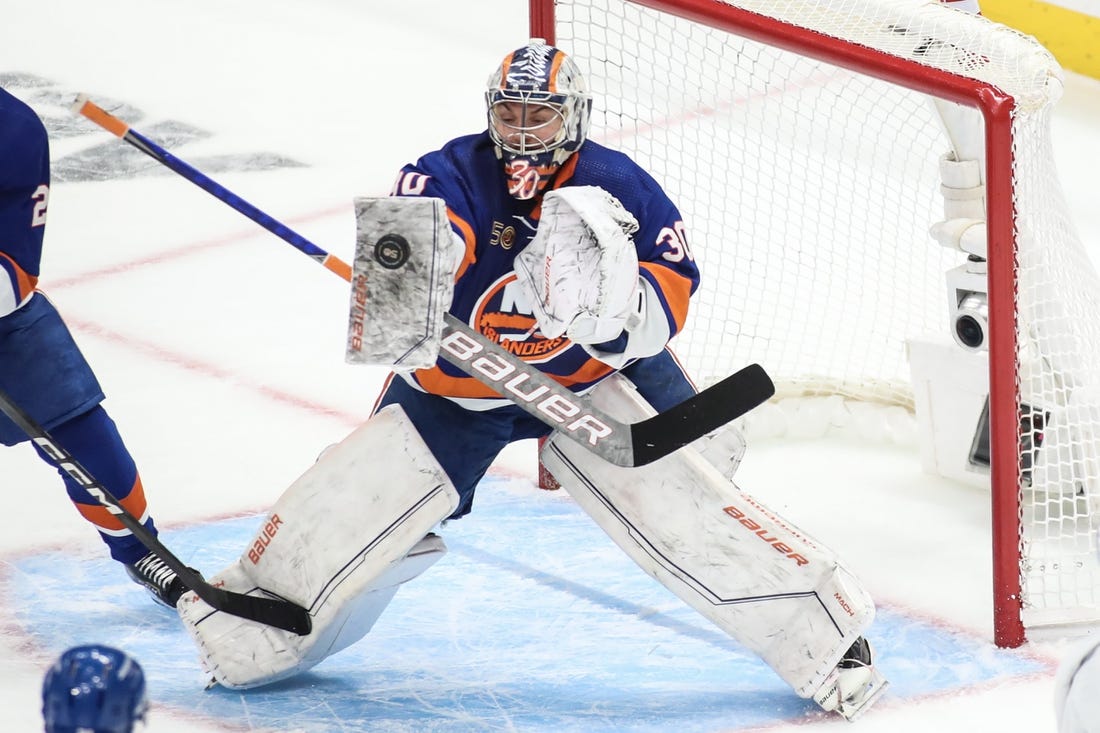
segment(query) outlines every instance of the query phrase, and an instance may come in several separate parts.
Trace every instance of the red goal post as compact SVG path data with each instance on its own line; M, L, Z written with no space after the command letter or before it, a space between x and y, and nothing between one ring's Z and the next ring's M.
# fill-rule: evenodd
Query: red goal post
M591 138L628 152L662 182L683 211L704 276L688 326L672 347L703 385L744 363L759 361L777 381L778 397L832 396L914 410L915 400L906 360L907 340L929 332L950 333L944 273L975 258L939 245L927 233L944 216L937 160L952 147L928 98L976 109L984 123L984 180L986 189L988 341L979 351L988 362L989 470L992 506L994 639L1000 646L1020 646L1029 627L1100 620L1100 567L1097 561L1092 490L1100 497L1100 472L1091 474L1100 444L1100 353L1091 358L1100 338L1099 283L1065 214L1051 157L1049 112L1060 93L1061 68L1034 39L981 18L924 0L530 0L530 34L557 44L577 59L596 98Z

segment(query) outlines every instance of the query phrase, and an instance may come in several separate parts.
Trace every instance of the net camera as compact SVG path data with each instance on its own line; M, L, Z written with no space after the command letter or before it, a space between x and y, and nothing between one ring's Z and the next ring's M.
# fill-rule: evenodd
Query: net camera
M988 350L988 337L989 333L986 264L984 260L972 257L966 264L947 272L947 286L949 301L949 312L951 332L955 342L968 351L977 351Z
M986 294L970 292L963 295L959 304L958 310L954 318L954 335L958 343L966 348L973 350L980 349L986 345L988 329L988 307Z

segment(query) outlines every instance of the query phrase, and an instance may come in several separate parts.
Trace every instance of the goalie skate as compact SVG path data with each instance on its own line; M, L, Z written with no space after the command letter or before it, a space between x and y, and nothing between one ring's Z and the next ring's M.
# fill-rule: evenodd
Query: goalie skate
M814 696L814 700L826 711L835 712L850 721L854 720L865 712L887 688L888 682L873 665L870 644L861 636L845 654L840 662Z

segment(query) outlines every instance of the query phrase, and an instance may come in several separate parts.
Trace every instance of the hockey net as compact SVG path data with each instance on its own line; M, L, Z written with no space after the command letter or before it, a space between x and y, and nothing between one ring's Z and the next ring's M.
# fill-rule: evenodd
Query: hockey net
M703 277L689 324L673 348L703 386L750 362L760 362L776 380L779 398L813 396L912 411L914 402L906 340L927 333L950 334L945 273L966 261L966 254L937 245L927 230L943 217L938 160L951 146L929 98L936 97L979 109L985 121L988 254L990 468L993 508L995 640L1004 647L1023 644L1025 627L1100 620L1100 575L1090 498L1100 494L1099 282L1065 212L1052 158L1049 114L1061 91L1059 66L1033 38L928 0L531 0L531 31L575 55L595 96L592 139L627 152L655 175L681 208Z

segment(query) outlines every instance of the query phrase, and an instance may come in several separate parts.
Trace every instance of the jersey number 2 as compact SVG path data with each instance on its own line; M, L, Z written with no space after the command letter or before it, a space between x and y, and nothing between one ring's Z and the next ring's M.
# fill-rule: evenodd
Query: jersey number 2
M31 198L33 202L31 227L45 226L46 221L46 213L48 204L49 192L49 186L44 184L37 188Z

